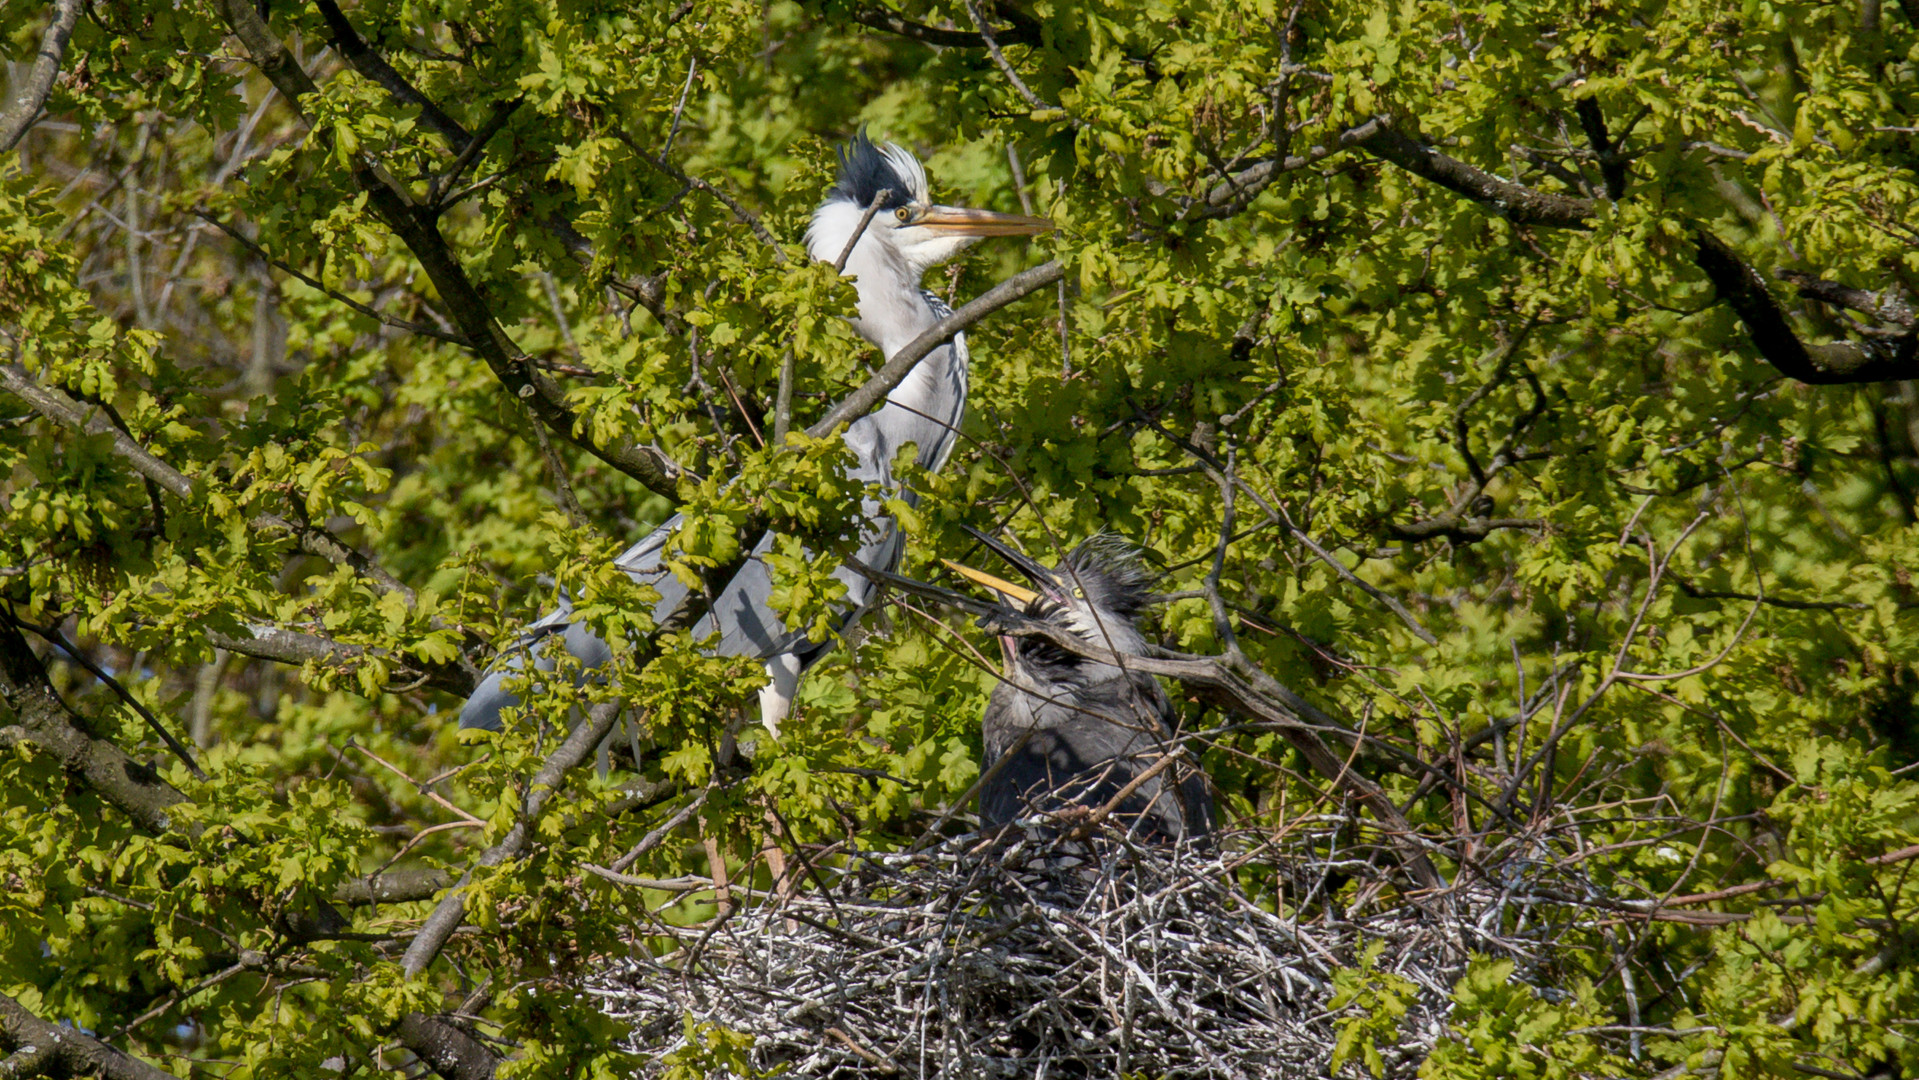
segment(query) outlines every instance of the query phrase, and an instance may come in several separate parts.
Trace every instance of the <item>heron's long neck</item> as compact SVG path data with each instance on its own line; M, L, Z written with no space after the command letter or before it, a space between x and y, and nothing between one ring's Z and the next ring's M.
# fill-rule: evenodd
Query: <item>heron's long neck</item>
M968 388L967 359L963 348L941 345L922 359L890 394L872 418L883 433L889 454L908 442L917 444L920 467L936 470L943 465L955 441L964 412ZM860 295L860 315L855 327L890 359L922 333L938 324L942 315L917 288L917 276L895 272L862 273L857 282Z

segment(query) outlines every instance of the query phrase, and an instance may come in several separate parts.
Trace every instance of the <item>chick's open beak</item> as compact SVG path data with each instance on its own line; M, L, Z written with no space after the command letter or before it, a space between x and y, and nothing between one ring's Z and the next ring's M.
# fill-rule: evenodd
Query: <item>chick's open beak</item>
M915 226L928 228L942 235L979 237L1033 235L1049 231L1055 227L1048 218L942 205L930 206L910 223Z

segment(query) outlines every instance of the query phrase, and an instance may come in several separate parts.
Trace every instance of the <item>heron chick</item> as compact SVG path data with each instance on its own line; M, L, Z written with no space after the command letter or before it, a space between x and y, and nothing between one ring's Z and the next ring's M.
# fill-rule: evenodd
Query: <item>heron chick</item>
M919 286L923 275L986 236L1035 235L1053 228L1049 219L934 204L923 167L910 152L895 144L874 144L861 131L840 153L840 178L816 210L805 240L813 259L836 265L843 255L859 297L854 329L890 358L953 312L945 303ZM896 453L914 444L916 464L930 472L942 469L956 440L966 405L969 357L963 334L957 334L922 358L876 410L850 424L843 437L857 461L849 476L913 503L917 496L901 488L891 472ZM773 586L765 558L777 538L769 531L759 538L741 569L714 593L706 615L691 628L695 640L718 637L710 650L717 655L751 656L765 661L769 682L760 695L761 722L776 736L796 694L801 675L831 644L787 626L769 602ZM461 710L461 727L500 729L500 711L520 700L503 685L531 662L536 670L552 670L555 662L545 652L559 643L589 670L609 662L612 649L576 620L564 597L559 609L536 621L507 649ZM636 581L659 590L655 620L669 617L687 599L688 587L662 566L663 549L682 524L677 514L624 552L614 563ZM857 561L890 571L899 565L904 538L877 499L862 500ZM868 578L844 567L834 575L847 587L837 628L845 630L873 601L874 587Z
M1084 657L1045 637L1001 635L1007 675L993 691L982 720L987 780L980 786L981 825L996 828L1030 815L1079 806L1097 810L1117 801L1112 816L1141 837L1159 841L1206 840L1213 829L1213 804L1204 774L1179 744L1171 702L1153 676L1123 667L1126 657L1146 655L1147 645L1136 620L1152 601L1152 576L1132 546L1110 535L1085 540L1050 570L980 532L968 531L1034 582L1031 590L954 562L946 565L1013 602L1024 617L1043 621L1116 655L1119 665Z

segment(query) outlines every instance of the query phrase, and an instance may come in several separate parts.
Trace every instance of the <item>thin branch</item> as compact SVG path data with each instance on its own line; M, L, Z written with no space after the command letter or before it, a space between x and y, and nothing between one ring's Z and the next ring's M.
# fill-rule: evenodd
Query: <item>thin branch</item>
M861 6L853 10L852 19L861 25L935 46L951 48L979 48L987 46L982 35L932 27L906 19L885 8ZM1004 44L1038 45L1039 37L1036 27L1016 24L1012 27L994 32L995 39Z
M624 708L619 702L606 702L594 707L528 781L519 817L500 842L481 855L476 864L481 867L495 867L521 854L532 841L539 814L555 792L559 790L567 773L587 760L610 731ZM430 965L465 920L464 886L472 880L471 868L463 874L458 884L440 900L403 957L402 967L409 978L417 977Z
M680 128L685 106L696 78L698 67L698 55L689 55L687 76L680 95L676 103L668 134L659 155L659 160L667 160Z
M1057 259L1018 274L964 305L951 315L917 337L896 353L864 384L837 404L820 420L805 430L810 438L822 438L839 426L867 412L898 385L919 361L958 333L967 329L989 314L1064 277L1064 267Z
M217 228L264 262L328 297L386 325L412 333L458 345L470 345L467 339L459 335L448 333L428 324L418 323L388 315L329 287L290 264L276 258L237 229L221 221L205 210L197 207L190 212Z
M207 776L194 760L186 746L168 730L154 714L116 679L96 664L61 634L57 626L40 627L20 619L17 614L7 613L16 626L32 632L57 647L74 661L107 686L142 718L147 725L184 764L197 779L205 781Z
M1311 148L1304 155L1291 155L1260 162L1223 178L1205 194L1204 202L1210 217L1242 207L1284 173L1298 171L1338 153L1361 145L1385 128L1386 120L1377 117L1361 124L1343 130L1328 144Z
M45 418L80 429L91 435L109 435L113 451L129 461L135 470L181 500L194 500L194 481L162 461L108 421L98 410L85 409L62 393L39 384L24 368L14 364L0 364L0 388L16 395ZM295 537L302 550L347 567L385 591L399 592L411 607L414 602L413 592L363 554L352 548L326 530L310 524L291 522L276 515L262 514L248 522L255 529L286 531Z
M433 181L426 201L437 211L442 211L459 200L446 198L446 193L472 163L476 160L487 143L500 131L526 98L522 95L507 101L498 103L493 113L479 131L467 140L459 156L443 175ZM470 188L459 192L461 198L471 192Z
M859 222L834 264L835 274L843 274L847 261L875 215L892 193L891 189L881 188L875 195L863 213Z
M1034 110L1057 110L1057 106L1046 103L1030 90L1009 62L1008 62L979 10L976 0L964 0L964 5L992 58L1022 98Z
M783 353L775 402L775 414L771 440L775 447L784 446L790 429L792 416L792 400L795 375L795 353L790 347Z
M59 71L69 39L76 26L82 6L81 0L56 0L50 22L45 32L33 66L21 81L18 96L0 115L0 153L6 153L16 146L39 116Z

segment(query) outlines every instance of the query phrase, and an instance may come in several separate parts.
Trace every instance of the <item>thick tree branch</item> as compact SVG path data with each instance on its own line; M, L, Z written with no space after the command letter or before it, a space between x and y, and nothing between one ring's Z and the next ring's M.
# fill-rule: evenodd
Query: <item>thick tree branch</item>
M1733 308L1761 356L1784 376L1815 386L1919 379L1919 352L1913 339L1807 345L1800 339L1768 291L1764 279L1714 234L1697 228L1695 262L1717 288L1721 300ZM1492 209L1516 223L1565 228L1583 228L1598 207L1593 200L1547 193L1506 181L1437 151L1387 126L1359 144L1378 157Z
M1516 223L1565 228L1584 228L1596 210L1594 200L1543 192L1505 180L1446 155L1398 131L1388 124L1382 124L1379 129L1358 143L1370 153L1409 172L1487 206Z
M0 154L12 150L24 136L40 113L60 68L69 39L76 26L83 0L56 0L51 19L32 67L21 81L16 99L0 115Z
M0 1077L11 1080L15 1077L82 1075L98 1076L106 1080L176 1080L175 1076L139 1060L74 1027L51 1023L32 1014L14 998L0 993L0 1032L13 1054L0 1066Z
M1705 230L1695 231L1696 263L1717 289L1720 299L1734 309L1760 355L1783 375L1811 385L1827 385L1919 379L1919 363L1910 337L1893 342L1841 343L1808 346L1798 337L1757 271L1740 259L1725 242Z
M353 879L338 886L332 895L333 902L354 905L401 903L428 899L455 884L455 879L445 871L436 869L409 869L389 872L366 878Z
M1859 312L1907 331L1919 328L1919 318L1908 301L1886 293L1875 293L1847 286L1798 271L1782 270L1775 273L1778 278L1795 286L1802 297Z
M444 1018L412 1013L402 1018L395 1032L400 1041L445 1080L492 1080L500 1061L480 1041Z
M334 46L358 73L379 85L399 101L419 109L422 122L458 150L472 141L465 129L410 83L377 52L366 44L333 0L314 0L326 24Z
M1627 176L1627 159L1620 154L1608 131L1603 114L1596 99L1590 96L1578 99L1575 108L1583 129L1596 156L1609 199L1616 201L1624 196Z
M30 631L61 650L74 662L86 670L107 687L126 705L134 710L161 741L184 763L197 779L205 781L207 776L194 759L189 749L158 717L124 687L118 679L95 663L76 646L67 640L57 626L40 627L26 623L14 615L10 619L18 628Z
M919 361L953 336L967 329L992 312L1063 278L1064 266L1055 259L1018 274L964 305L950 316L920 335L893 356L865 383L830 409L826 415L805 430L809 437L822 438L839 426L863 415L894 389Z
M119 748L82 730L51 684L40 661L12 621L0 620L0 704L7 706L31 743L52 754L69 772L81 778L106 801L148 829L165 832L171 826L167 809L184 801L185 796L162 780L149 766L136 761Z
M209 632L205 637L217 648L258 659L293 665L309 663L344 666L375 657L395 667L395 674L404 680L424 679L426 684L462 698L470 694L477 683L477 671L465 663L429 662L413 656L347 643L277 627L249 626L245 637Z

